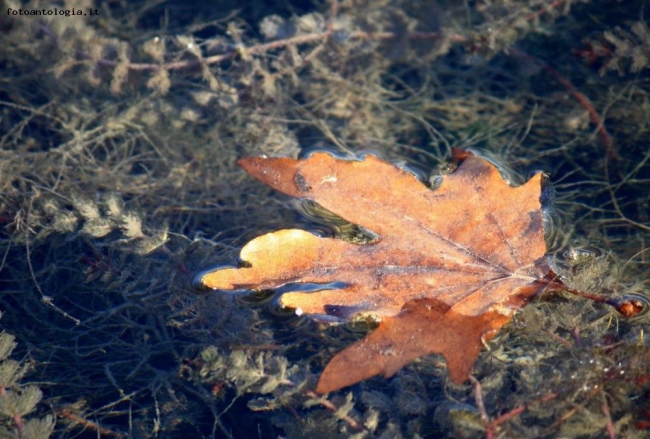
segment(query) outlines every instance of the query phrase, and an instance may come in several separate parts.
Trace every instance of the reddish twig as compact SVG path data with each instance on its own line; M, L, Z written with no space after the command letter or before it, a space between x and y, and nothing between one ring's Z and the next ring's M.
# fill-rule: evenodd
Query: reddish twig
M19 415L15 413L12 415L12 419L16 427L16 431L17 431L19 437L22 437L22 434L24 430L24 424L22 419L20 415ZM6 399L10 398L4 386L0 386L0 398Z
M482 396L482 387L479 381L475 377L471 376L469 378L472 383L474 396L478 411L482 420L487 423L489 421L489 417L485 408L484 402Z
M334 413L339 409L337 406L325 398L319 395L315 392L311 390L306 390L305 395L312 399L317 400L319 404L326 408L328 410ZM343 415L345 416L341 416L341 419L350 425L354 429L357 431L361 431L365 430L365 427L359 423L353 418L347 415Z
M235 50L205 58L159 64L149 63L127 63L128 70L139 71L151 71L166 70L171 71L187 69L203 65L210 65L233 59L242 55L257 55L292 45L299 45L322 42L328 39L331 35L331 30L320 33L312 33L256 45L247 48L239 47ZM349 35L350 40L387 40L397 37L394 32L370 32L356 31ZM438 32L413 32L407 36L413 40L431 40L441 38L442 34ZM96 61L102 65L114 67L122 62L112 60L100 59ZM460 35L447 35L452 42L466 42L467 38Z
M482 387L480 383L477 379L470 375L470 380L473 386L473 392L476 405L480 416L482 420L486 427L486 439L494 439L494 430L488 427L490 422L489 417L486 410L482 396Z
M331 34L333 30L334 26L334 22L338 12L339 3L338 0L329 0L330 6L329 18L327 24L327 33Z
M108 436L112 437L121 438L125 437L122 433L116 432L106 428L102 427L97 423L86 419L74 413L68 409L65 408L56 412L61 417L66 419L85 428L95 431L102 436Z
M500 425L519 415L532 406L538 404L554 399L558 396L556 393L551 393L527 403L521 405L504 414L493 420L490 419L484 404L482 396L482 388L480 382L475 378L470 375L470 379L473 385L473 391L474 397L479 414L485 426L485 439L494 439L496 436L496 428Z
M530 407L534 405L542 403L553 399L559 396L555 393L549 393L549 394L517 407L493 420L488 424L488 429L493 429L498 426L521 414Z
M635 317L645 309L648 304L643 302L640 298L627 296L621 297L610 297L581 291L567 286L558 279L555 274L551 272L550 275L543 279L536 281L539 283L545 284L548 291L564 291L574 295L588 299L598 303L602 303L611 306L624 317L628 318Z
M565 3L566 0L555 0L549 4L542 7L538 10L534 12L532 12L526 16L526 21L531 21L533 20L544 13L548 10L550 9L554 9L560 6Z
M554 430L565 422L581 410L600 390L600 389L597 385L587 396L585 400L582 404L575 406L566 412L556 421L548 427L541 431L540 436L545 436L549 434Z
M602 411L606 419L606 428L608 435L609 439L616 439L616 434L614 425L612 421L606 397L606 395L601 390L602 403L601 408L602 406Z
M511 47L505 52L523 59L530 61L544 69L549 73L568 90L571 95L586 109L592 121L596 126L602 141L607 149L608 157L613 160L619 159L613 147L613 142L604 125L600 117L587 97L575 88L572 83L551 66L547 63L533 56Z

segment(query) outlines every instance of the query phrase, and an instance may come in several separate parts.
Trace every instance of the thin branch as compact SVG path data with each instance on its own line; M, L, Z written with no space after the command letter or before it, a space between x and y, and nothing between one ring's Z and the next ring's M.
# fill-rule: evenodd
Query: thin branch
M612 421L605 393L601 390L602 405L601 405L603 414L606 420L606 428L608 435L608 439L616 439L615 427Z
M233 50L206 58L160 64L148 63L129 63L127 66L129 70L138 71L153 71L164 70L171 71L187 69L203 65L210 65L233 59L239 56L258 55L274 50L283 48L292 45L301 45L325 41L332 35L331 30L319 33L312 33L265 43L257 44L247 48L239 46ZM370 32L356 31L349 36L350 40L387 40L397 37L396 33L390 32ZM441 38L442 34L438 32L413 32L407 36L413 40L433 40ZM117 66L121 62L107 59L100 59L96 61L102 65L113 67ZM461 35L453 34L446 36L453 42L465 42L469 40Z
M328 410L334 413L339 409L337 406L325 398L319 395L315 392L311 390L307 390L303 393L308 397L318 401L318 403L324 407ZM345 416L341 416L341 419L350 425L354 429L357 431L364 431L365 427L358 422L353 418L347 415L343 415Z
M592 121L596 126L599 134L607 150L608 157L613 160L618 160L618 157L614 149L612 140L606 129L602 120L587 97L575 88L573 84L547 63L533 56L511 47L505 52L525 60L530 61L544 69L549 73L568 90L571 95L583 106L588 113Z

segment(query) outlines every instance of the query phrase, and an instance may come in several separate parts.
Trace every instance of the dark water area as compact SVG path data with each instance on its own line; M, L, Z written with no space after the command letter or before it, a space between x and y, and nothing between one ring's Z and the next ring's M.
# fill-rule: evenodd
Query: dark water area
M10 0L0 10L0 421L0 436L23 438L393 438L650 437L650 362L648 302L650 219L650 40L645 1L304 1L130 2ZM236 160L252 156L306 158L320 150L350 161L373 155L404 170L433 191L453 172L453 149L470 150L496 165L504 179L515 187L544 172L543 215L549 266L568 290L589 293L582 296L559 290L539 294L495 334L486 334L469 382L452 383L445 358L437 353L417 358L388 378L376 376L320 397L313 390L333 355L377 329L380 319L337 304L328 304L330 315L313 316L280 307L280 295L300 290L314 295L348 285L335 278L325 285L294 280L274 290L240 288L232 292L196 288L199 277L215 267L248 267L239 250L256 236L293 227L361 246L379 243L383 237L313 203L283 195L246 174ZM629 317L609 305L629 302ZM299 190L309 191L307 180L294 180Z

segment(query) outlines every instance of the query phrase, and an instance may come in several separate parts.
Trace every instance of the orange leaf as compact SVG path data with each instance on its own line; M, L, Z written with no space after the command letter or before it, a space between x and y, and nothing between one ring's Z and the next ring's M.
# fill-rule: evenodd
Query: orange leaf
M323 283L323 289L315 292L289 292L280 296L280 303L301 313L349 318L359 314L370 314L380 319L379 327L367 337L337 354L328 365L320 378L317 392L326 393L378 374L388 377L413 359L431 353L441 353L446 358L452 381L459 382L466 380L485 340L493 336L542 284L535 282L548 273L540 197L542 178L539 173L522 186L514 188L506 183L495 166L483 159L461 151L457 171L443 177L443 183L435 190L428 189L410 173L369 155L360 161L344 161L325 153L316 153L303 160L257 157L241 159L239 163L252 176L291 196L312 200L349 221L376 233L380 239L364 246L332 238L322 238L302 230L281 230L255 238L242 249L241 258L248 266L235 269L220 269L204 275L201 280L205 287L222 290L251 289L272 289L291 283Z

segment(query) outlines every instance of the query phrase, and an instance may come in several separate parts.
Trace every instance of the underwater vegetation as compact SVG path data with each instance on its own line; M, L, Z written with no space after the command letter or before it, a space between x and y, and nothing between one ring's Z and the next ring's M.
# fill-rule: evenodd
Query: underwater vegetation
M319 379L316 390L320 394L336 391L376 375L389 378L411 361L438 352L444 356L451 381L460 384L467 381L481 349L521 307L540 294L562 291L614 306L624 317L635 317L645 309L646 301L639 298L613 298L578 291L562 284L562 274L556 274L549 266L545 236L542 197L545 183L542 173L537 173L522 186L512 187L503 178L497 166L468 151L453 149L450 171L435 178L440 181L433 190L422 183L413 174L371 156L358 160L340 160L326 153L315 153L305 159L253 157L237 161L251 176L288 195L303 198L343 218L375 235L373 240L364 244L314 234L300 229L283 229L260 236L247 243L240 252L240 268L220 268L199 275L199 286L219 291L280 290L279 306L294 309L296 315L309 315L334 322L366 318L379 323L369 336L338 353L328 364Z
M388 438L650 437L650 358L647 304L650 228L650 81L650 38L642 1L501 0L449 1L179 2L173 0L130 2L7 0L5 6L14 10L97 9L94 15L0 15L0 312L0 437L157 438L191 437ZM442 355L426 355L410 363L388 378L374 377L324 396L315 392L318 377L337 352L368 335L378 323L364 318L335 326L277 307L280 291L260 290L245 294L195 291L191 283L198 271L233 263L245 243L272 230L297 228L362 244L374 239L365 230L310 202L295 202L248 177L236 161L249 156L304 158L320 150L348 160L370 153L413 174L431 188L441 185L454 147L473 150L499 166L500 175L515 187L542 170L550 181L545 225L550 267L567 287L603 298L601 303L558 290L537 296L483 346L467 383L453 383ZM635 317L625 317L606 303L625 299Z

